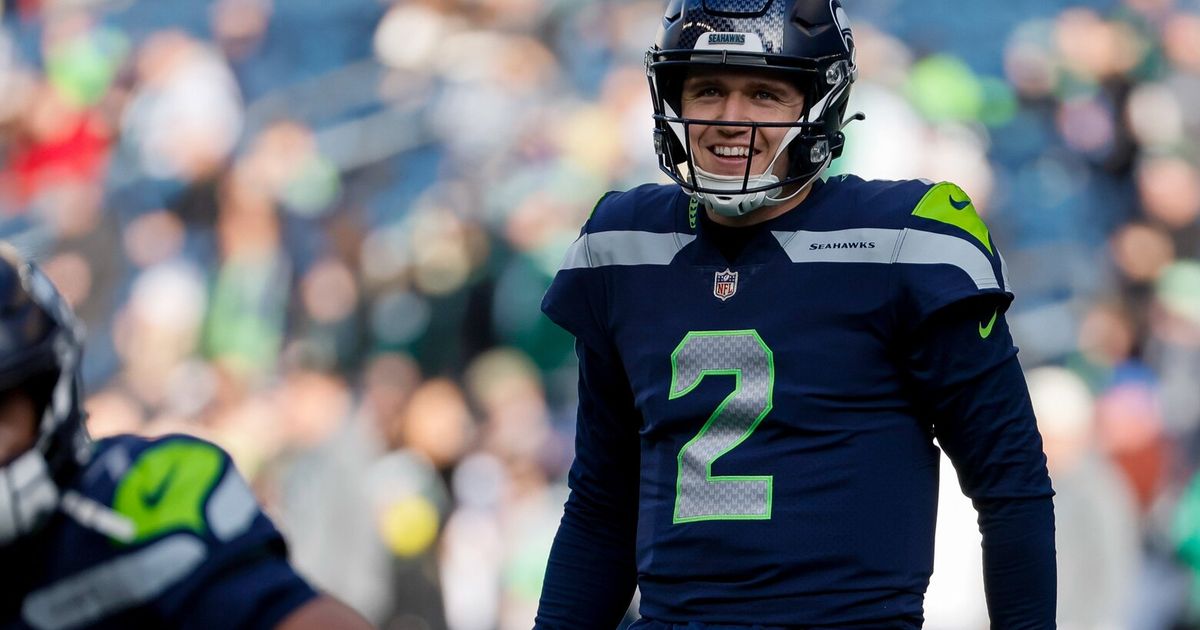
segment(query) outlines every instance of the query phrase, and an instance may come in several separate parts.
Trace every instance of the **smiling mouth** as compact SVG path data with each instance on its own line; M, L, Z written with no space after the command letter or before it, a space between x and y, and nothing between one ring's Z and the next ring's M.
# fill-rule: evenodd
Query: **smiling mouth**
M727 176L744 175L749 162L762 151L754 150L747 146L717 145L707 146L707 151L710 155L708 162L708 167L713 173Z
M715 156L723 160L736 161L742 161L761 152L760 150L753 150L746 146L713 145L708 148L709 152Z

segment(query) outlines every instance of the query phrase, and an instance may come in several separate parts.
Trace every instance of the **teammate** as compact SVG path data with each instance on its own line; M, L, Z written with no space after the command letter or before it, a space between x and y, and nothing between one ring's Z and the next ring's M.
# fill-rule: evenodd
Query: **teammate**
M283 541L224 452L210 443L181 435L152 440L127 435L91 442L86 435L79 400L80 337L74 318L48 279L5 244L0 247L0 629L137 628L210 628L358 629L370 626L343 604L313 591L288 565Z
M954 184L819 176L842 149L847 98L857 73L852 30L839 0L671 0L647 62L661 168L676 184L647 185L601 198L542 302L546 315L576 336L580 375L576 458L568 478L571 491L549 560L536 624L537 628L613 629L639 586L641 618L635 628L687 630L753 628L919 628L932 564L940 444L953 461L964 493L974 500L982 533L986 592L993 628L1054 628L1056 579L1052 498L1041 442L1004 313L1013 297L995 244L964 191Z

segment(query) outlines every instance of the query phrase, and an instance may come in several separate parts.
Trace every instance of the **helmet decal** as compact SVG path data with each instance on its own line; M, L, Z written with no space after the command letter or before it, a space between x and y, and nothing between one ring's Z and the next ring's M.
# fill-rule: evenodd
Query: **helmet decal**
M765 49L761 37L756 33L738 33L713 31L698 39L695 48L699 50L718 50L738 52L764 53Z
M831 0L830 4L834 19L839 29L847 52L852 55L851 61L853 62L854 47L850 21L848 16L843 7L835 0Z

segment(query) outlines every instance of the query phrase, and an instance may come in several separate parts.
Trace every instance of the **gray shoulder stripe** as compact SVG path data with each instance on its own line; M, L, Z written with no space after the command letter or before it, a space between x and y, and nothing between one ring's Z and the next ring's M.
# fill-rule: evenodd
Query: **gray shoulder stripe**
M1010 293L1014 293L1012 287L1009 277L1008 267L1003 255L999 255L1001 264L1001 269L1003 288Z
M907 229L895 262L907 264L948 264L956 266L966 272L979 289L1001 288L990 260L973 244L961 238L937 233Z
M772 232L793 262L845 262L888 263L892 262L896 245L900 235L900 230L863 228L856 229L822 232L807 231L787 232Z
M249 530L259 512L256 498L240 474L231 466L226 471L223 479L213 492L206 509L207 520L215 536L223 542L228 542Z
M190 534L176 534L138 550L54 583L27 596L23 604L22 615L27 623L40 630L62 630L95 624L114 613L151 601L195 570L205 559L207 554L203 542Z
M899 230L895 229L863 228L835 231L772 232L793 263L814 262L900 264L950 264L966 272L978 289L1001 288L988 257L971 243L953 236L910 229Z
M658 233L639 231L609 231L583 234L568 248L561 269L591 268L614 265L668 265L681 249L696 239L695 235L680 233Z

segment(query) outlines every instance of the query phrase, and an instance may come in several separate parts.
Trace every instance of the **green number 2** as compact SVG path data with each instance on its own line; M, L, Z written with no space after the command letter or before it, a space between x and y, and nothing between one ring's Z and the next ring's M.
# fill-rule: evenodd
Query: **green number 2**
M673 523L681 523L706 520L763 520L771 518L773 476L713 476L712 463L746 440L772 408L774 375L773 353L755 330L689 332L671 354L672 377L669 401L687 395L708 375L734 375L736 387L718 406L697 434L682 447L678 456L677 486Z

